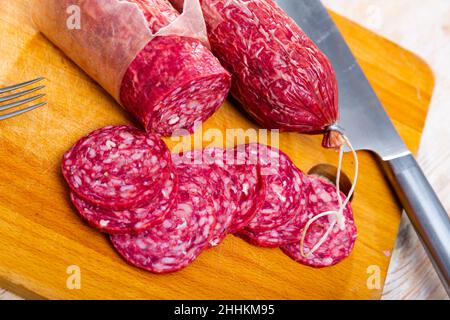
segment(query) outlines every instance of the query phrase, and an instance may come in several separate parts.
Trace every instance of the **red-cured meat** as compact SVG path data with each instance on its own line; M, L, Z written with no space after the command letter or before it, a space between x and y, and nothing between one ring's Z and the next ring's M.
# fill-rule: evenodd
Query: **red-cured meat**
M112 210L93 205L83 200L72 192L71 197L72 202L82 218L86 220L91 226L103 232L111 234L137 234L147 230L152 227L162 222L172 208L176 200L177 186L177 176L172 172L169 178L151 201L146 205L139 208L124 210Z
M199 182L195 177L202 173L197 171L197 167L189 165L177 165L177 171L179 178L179 188L176 207L169 216L159 225L139 235L121 235L111 236L112 243L121 256L129 263L143 269L156 273L165 273L177 271L189 265L208 245L213 233L216 221L214 204L204 184Z
M326 267L334 265L340 262L348 256L353 249L357 236L357 230L354 221L351 205L347 204L344 211L345 221L345 229L341 230L339 224L336 222L326 241L313 253L308 257L302 257L300 249L300 240L282 247L283 252L296 261L302 264L318 268ZM339 205L335 186L317 177L310 176L311 190L308 200L307 212L308 220L321 213L331 210L339 210ZM336 219L336 215L329 215L321 218L311 225L306 234L304 245L304 253L307 255L310 250L316 245L330 226ZM343 202L346 195L342 194Z
M237 147L226 155L231 155L231 160L226 157L227 167L227 171L231 173L234 183L234 192L237 196L236 201L238 209L232 222L228 229L228 233L235 233L247 225L255 216L264 203L265 187L262 181L260 167L254 162L250 161L250 157L247 157L248 147Z
M159 136L145 133L132 127L126 126L110 126L95 131L80 140L64 155L62 163L62 172L72 191L84 200L95 205L116 210L135 208L148 204L162 188L172 169L170 152Z
M222 242L228 233L228 229L232 222L234 217L238 210L238 198L234 176L230 174L223 160L223 156L224 150L217 148L209 148L207 149L190 151L180 155L175 155L177 160L173 159L175 164L179 163L182 169L192 171L196 175L191 178L201 184L213 201L216 218L216 223L213 234L209 242L210 247L216 246Z
M227 96L231 85L231 75L221 65L219 61L209 50L200 8L189 7L186 14L180 15L167 0L38 0L31 6L33 21L41 32L98 83L141 123L148 132L161 134L165 136L182 135L193 132L196 126L210 117L221 105Z
M123 78L120 93L120 99L125 108L139 120L148 132L155 132L165 136L169 136L182 129L191 133L195 130L195 126L200 124L214 114L224 101L229 91L231 84L231 78L229 73L223 69L219 62L199 40L191 38L176 36L162 36L154 39L138 54L129 67ZM126 0L130 2L138 4L148 21L150 29L155 33L175 20L179 14L166 0Z
M252 144L248 146L249 152L258 152L258 157L262 171L262 183L264 186L264 197L263 204L254 217L245 228L252 232L259 232L267 230L272 230L288 222L304 209L306 203L303 197L305 181L305 175L292 163L289 157L279 150L269 146Z
M276 248L295 242L299 242L303 228L306 224L309 218L307 202L310 192L310 186L308 181L308 177L304 177L303 181L304 181L301 203L303 204L303 210L297 212L295 216L288 222L272 229L263 231L252 231L245 228L240 231L237 235L253 245L270 248Z
M344 143L339 133L330 130L339 118L337 80L332 66L327 58L290 17L273 0L201 0L203 11L208 28L208 33L212 49L223 65L233 76L232 94L252 117L264 127L311 134L327 133L324 142L324 147L337 147ZM181 11L184 0L170 0Z

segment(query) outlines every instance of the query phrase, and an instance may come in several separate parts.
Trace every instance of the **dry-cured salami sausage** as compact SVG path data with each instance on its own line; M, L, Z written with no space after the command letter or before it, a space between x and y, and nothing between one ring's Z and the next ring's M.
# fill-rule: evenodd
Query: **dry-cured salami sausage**
M39 30L60 48L88 74L93 78L142 124L147 131L167 136L185 134L194 131L195 127L210 117L221 105L227 96L231 85L231 77L202 41L204 32L198 28L190 27L196 23L188 20L201 18L200 8L197 14L185 15L178 19L180 15L167 0L40 0L33 5L33 19ZM67 9L77 7L81 21L79 26L68 27Z
M208 28L208 33L212 49L223 65L233 76L232 94L255 120L266 128L276 128L287 131L297 131L308 134L327 133L324 139L324 147L338 147L344 142L338 132L330 130L339 118L337 83L335 73L331 64L327 58L290 17L272 0L201 0L203 11ZM193 0L170 0L181 11L184 2Z
M237 235L253 245L270 248L277 248L294 242L298 242L301 237L301 233L309 217L307 201L310 191L310 186L308 182L309 178L305 177L303 179L304 183L301 201L303 205L303 210L299 210L293 218L287 222L270 230L260 231L253 231L243 228Z
M120 96L121 101L128 110L139 119L149 132L156 132L167 137L182 129L187 130L191 133L195 130L194 126L200 124L214 114L224 101L230 88L230 75L225 71L217 60L199 40L191 38L176 36L155 37L138 55L129 67L122 81ZM138 5L144 14L149 24L150 29L155 33L176 19L179 14L167 0L126 0Z
M234 182L234 194L237 196L236 201L238 209L232 222L228 229L228 233L236 233L248 224L255 216L264 203L265 186L262 182L260 167L258 165L257 161L251 161L252 157L248 157L249 147L247 146L239 146L229 152L226 152L225 158L227 165L227 169L232 175Z

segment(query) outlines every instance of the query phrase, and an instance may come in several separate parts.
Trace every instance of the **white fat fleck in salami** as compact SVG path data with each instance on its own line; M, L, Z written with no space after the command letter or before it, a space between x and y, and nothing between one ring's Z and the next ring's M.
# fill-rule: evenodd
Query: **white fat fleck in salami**
M126 126L112 126L97 130L80 140L64 155L62 163L62 173L73 192L82 199L92 204L105 208L117 210L135 208L147 204L158 193L168 177L168 172L172 169L170 152L159 136L142 132L132 127Z
M265 191L264 196L264 202L260 209L257 211L255 216L246 227L247 230L253 232L259 232L267 230L272 230L288 222L304 209L305 203L303 198L304 188L304 176L300 170L293 164L289 157L279 150L268 146L260 145L258 147L259 152L258 157L260 164L261 170L265 170L266 174L261 176ZM277 162L276 166L271 165Z
M153 199L149 203L142 207L124 210L116 210L106 209L89 203L80 198L72 192L71 197L72 202L76 208L80 216L93 227L103 232L111 234L137 234L147 230L152 227L162 222L172 209L176 199L177 187L177 176L171 171L169 177Z
M349 202L343 212L345 219L345 229L341 230L335 215L324 216L313 223L307 231L304 243L304 251L308 257L302 256L300 248L300 240L282 247L283 252L294 260L302 264L317 268L327 267L337 264L350 255L355 243L357 236L357 230L354 221L352 209ZM308 199L307 211L308 213L308 220L321 213L327 211L340 209L335 186L318 177L310 176L311 190ZM308 256L308 252L317 244L333 223L334 226L326 240L315 252ZM342 199L345 200L345 195L342 193Z
M119 235L111 236L112 243L121 256L129 263L140 268L156 273L167 273L177 271L189 265L208 245L213 233L216 222L214 204L204 185L194 178L198 175L195 167L180 165L177 169L179 184L176 206L170 215L160 224L146 232L136 235Z

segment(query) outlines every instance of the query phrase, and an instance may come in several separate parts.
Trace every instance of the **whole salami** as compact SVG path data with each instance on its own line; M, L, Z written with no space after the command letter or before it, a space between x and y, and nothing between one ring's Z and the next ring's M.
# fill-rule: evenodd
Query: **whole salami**
M355 243L357 236L357 230L355 225L351 205L348 203L343 212L345 220L343 230L340 226L335 215L328 215L320 218L313 223L305 233L303 245L303 255L301 249L301 243L300 239L282 247L284 253L299 263L317 268L327 267L337 264L350 255ZM330 183L318 177L310 176L309 178L311 186L306 213L308 220L320 214L329 210L338 210L339 204L337 196L336 187ZM313 253L311 251L323 237L331 227L331 230L323 243ZM343 201L346 195L341 194Z
M196 126L210 117L221 105L226 98L231 85L231 76L220 64L207 47L206 33L200 9L195 12L195 6L189 6L186 14L180 15L167 0L40 0L33 3L33 20L42 33L62 50L107 91L144 126L147 131L167 136L179 133L193 132ZM68 16L68 12L75 12L74 16ZM77 24L76 11L80 15Z
M249 1L245 0L201 0L203 12L208 28L208 33L212 49L223 65L233 75L232 94L255 120L265 127L311 134L326 133L323 143L324 147L338 147L344 143L340 134L332 129L339 118L337 80L332 66L327 58L290 17L272 0ZM184 1L189 2L193 0L170 0L181 11Z

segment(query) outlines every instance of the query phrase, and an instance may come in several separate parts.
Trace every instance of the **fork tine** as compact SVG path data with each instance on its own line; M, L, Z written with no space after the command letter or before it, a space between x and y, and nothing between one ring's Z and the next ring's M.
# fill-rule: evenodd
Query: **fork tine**
M0 106L0 111L2 111L16 107L27 103L38 99L46 95L44 94L39 94L39 95L29 98L25 99L15 102L2 106Z
M37 108L41 107L47 104L47 102L43 102L38 104L37 104L23 109L12 112L11 113L0 116L0 121L3 120L4 120L20 115L33 110Z
M0 88L0 94L10 91L12 91L29 85L40 81L45 79L44 77L41 77L25 82L15 85L3 88Z
M17 98L28 94L39 90L45 88L45 85L42 85L35 88L30 89L25 91L9 95L8 96L0 97L0 103L12 100Z

